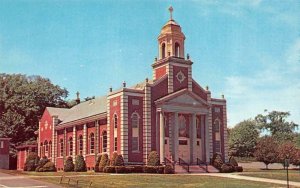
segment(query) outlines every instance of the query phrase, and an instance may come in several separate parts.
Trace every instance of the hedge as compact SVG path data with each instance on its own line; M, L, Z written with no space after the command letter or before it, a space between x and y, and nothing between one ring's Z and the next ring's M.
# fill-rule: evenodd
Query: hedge
M99 172L104 172L104 168L106 167L109 160L108 157L109 156L105 153L106 154L102 154L101 160L99 166Z

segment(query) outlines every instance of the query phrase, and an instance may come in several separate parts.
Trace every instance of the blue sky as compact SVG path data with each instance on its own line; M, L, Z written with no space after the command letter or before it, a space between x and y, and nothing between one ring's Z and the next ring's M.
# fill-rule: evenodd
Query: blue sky
M169 18L168 8L171 4L174 8L173 17L181 26L186 37L185 50L194 62L193 67L193 77L204 87L208 84L213 96L219 98L223 92L228 102L228 123L231 127L240 121L253 117L259 113L263 113L264 109L286 111L291 111L290 120L300 124L300 1L275 1L254 0L232 1L210 1L206 0L192 1L54 1L25 1L1 0L0 5L0 72L11 73L21 73L29 75L39 75L50 78L52 82L66 88L70 92L69 99L75 98L76 91L81 92L81 97L106 95L110 86L118 89L125 80L129 86L141 81L147 77L152 78L152 70L151 65L158 53L157 38L161 28Z

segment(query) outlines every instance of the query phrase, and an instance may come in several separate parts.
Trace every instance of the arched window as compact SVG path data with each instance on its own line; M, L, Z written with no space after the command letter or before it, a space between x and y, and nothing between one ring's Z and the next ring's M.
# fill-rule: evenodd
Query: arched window
M68 141L69 145L69 156L72 156L73 154L73 138L71 137L70 136Z
M91 133L89 137L90 139L90 154L93 154L94 152L94 147L95 149L94 144L95 144L94 139L94 133Z
M48 140L44 141L44 145L45 151L44 155L48 157L48 141L46 141Z
M166 53L165 55L166 51L166 47L165 43L162 43L161 48L161 55L162 59L166 57Z
M186 121L185 117L181 115L180 117L179 115L179 132L178 130L179 134L179 137L187 137L187 130Z
M180 57L180 46L176 41L175 46L175 55L176 57Z
M107 131L103 131L102 136L102 152L106 152L107 150Z
M118 126L118 118L116 114L114 114L114 128L117 128Z
M40 155L43 156L44 156L43 145L42 141L40 144Z
M49 150L48 148L49 152L49 157L52 157L52 141L49 141L49 148L48 146Z
M132 151L139 151L139 116L136 112L132 114L131 118L132 134Z
M220 122L217 118L217 120L215 120L214 125L214 129L215 133L219 133L220 131Z
M63 139L60 139L60 143L59 141L60 145L60 156L63 156L64 148L64 143Z
M83 136L81 135L80 134L78 139L79 145L78 143L79 147L78 146L79 149L79 154L82 155L83 153Z

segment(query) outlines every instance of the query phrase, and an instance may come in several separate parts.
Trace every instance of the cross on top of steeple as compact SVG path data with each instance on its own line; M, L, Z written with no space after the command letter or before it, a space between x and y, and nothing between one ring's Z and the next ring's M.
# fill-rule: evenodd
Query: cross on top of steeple
M173 8L171 5L169 8L170 16L170 20L173 20L172 16Z

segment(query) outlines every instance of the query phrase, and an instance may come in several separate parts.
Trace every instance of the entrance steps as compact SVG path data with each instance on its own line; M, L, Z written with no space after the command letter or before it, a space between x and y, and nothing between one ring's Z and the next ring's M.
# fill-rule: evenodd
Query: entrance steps
M205 166L201 166L201 167L198 165L190 165L189 168L189 172L187 172L187 171L183 166L176 164L175 167L175 173L178 174L195 173L208 173L206 172L206 168ZM210 173L216 173L220 171L218 170L214 167L210 165L209 164L207 168L209 174Z

